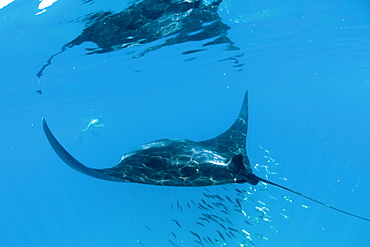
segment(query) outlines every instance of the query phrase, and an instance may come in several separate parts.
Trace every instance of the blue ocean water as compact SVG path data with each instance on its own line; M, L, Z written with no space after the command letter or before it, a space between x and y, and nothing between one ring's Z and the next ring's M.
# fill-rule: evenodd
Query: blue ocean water
M46 117L51 128L63 145L79 160L90 167L104 168L116 165L124 154L144 143L163 138L183 138L198 141L214 137L226 130L237 117L245 90L249 90L249 123L247 150L255 173L272 181L349 212L369 218L370 163L368 157L370 134L370 75L369 50L370 5L368 1L257 1L233 0L223 1L217 12L223 23L230 27L226 35L239 50L227 49L228 43L206 46L202 45L212 39L185 42L162 47L137 58L132 57L164 40L99 54L86 55L86 48L97 47L91 41L77 45L56 56L40 78L35 75L52 55L59 52L63 46L80 35L85 26L83 16L100 11L121 12L129 6L130 1L29 1L0 1L1 81L0 85L2 113L0 146L2 161L0 168L0 240L1 246L196 246L311 246L370 246L369 223L332 210L271 186L242 184L199 188L179 188L108 182L88 177L69 168L56 156L46 139L41 127L41 118ZM92 119L99 119L105 126L81 133ZM242 200L242 208L236 207L236 199ZM206 49L200 52L188 53L199 49Z

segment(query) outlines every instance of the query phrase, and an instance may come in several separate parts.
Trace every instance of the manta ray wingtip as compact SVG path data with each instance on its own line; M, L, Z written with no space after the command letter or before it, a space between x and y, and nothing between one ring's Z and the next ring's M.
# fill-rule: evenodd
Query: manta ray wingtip
M42 117L41 121L42 119L42 126L45 132L45 128L49 129L48 125L46 121L45 117Z

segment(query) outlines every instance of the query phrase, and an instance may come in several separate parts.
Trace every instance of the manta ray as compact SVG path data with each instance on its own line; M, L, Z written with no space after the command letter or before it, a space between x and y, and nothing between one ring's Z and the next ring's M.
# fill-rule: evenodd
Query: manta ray
M110 52L157 41L156 44L146 49L133 58L140 57L151 51L159 49L166 46L192 41L199 41L206 40L202 48L183 52L183 54L189 54L204 50L207 46L219 44L226 44L228 50L239 50L227 36L227 31L231 28L223 22L217 11L222 0L215 0L207 2L203 0L144 0L140 2L131 4L127 9L117 13L109 11L102 11L91 14L84 18L86 25L80 35L63 46L60 51L50 57L36 75L40 78L43 74L44 70L50 65L54 57L72 47L80 45L86 42L92 42L98 47L94 48L87 48L87 54L98 54ZM237 59L240 54L227 59L234 60L235 67L241 67Z
M164 139L158 140L142 145L134 151L124 155L118 165L110 168L102 169L90 168L84 165L72 156L58 141L51 131L46 122L45 118L42 119L43 129L49 142L56 153L68 166L84 174L97 178L110 181L121 182L138 183L151 185L170 186L193 187L219 185L233 183L243 184L248 183L252 185L256 185L261 182L273 185L345 214L368 221L369 219L344 211L292 190L257 176L253 173L246 150L246 141L248 125L248 92L246 92L244 98L241 109L237 118L230 128L221 134L211 139L197 142L185 139Z

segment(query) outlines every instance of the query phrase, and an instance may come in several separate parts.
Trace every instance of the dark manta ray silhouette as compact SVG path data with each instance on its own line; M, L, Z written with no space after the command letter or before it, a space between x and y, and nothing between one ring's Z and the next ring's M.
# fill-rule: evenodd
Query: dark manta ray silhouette
M89 49L87 54L104 53L127 48L152 42L166 37L162 42L145 50L135 57L143 56L147 52L159 49L162 47L192 41L209 40L202 46L205 47L211 45L226 43L229 50L239 50L227 36L227 31L231 28L223 23L217 12L220 4L223 0L215 0L207 4L202 0L146 0L131 5L126 9L118 13L106 12L102 11L88 16L85 20L87 23L81 34L76 38L63 46L61 51L51 56L46 63L36 75L41 77L46 67L50 65L54 57L70 48L80 45L85 42L94 42L98 47L94 49ZM204 50L205 48L195 50L183 52L183 54L188 54ZM237 58L227 58L235 61L233 62L238 63ZM237 67L243 66L240 63L234 66Z
M204 141L196 142L185 139L165 139L159 140L143 145L136 150L123 156L119 164L111 168L103 169L88 168L77 160L65 150L51 132L44 118L43 119L43 129L50 144L59 157L68 165L72 168L80 172L93 177L109 181L139 183L152 185L173 186L186 186L190 187L218 185L232 183L248 183L256 186L259 182L267 183L289 191L304 197L310 200L345 214L365 220L370 221L369 219L346 212L295 191L254 175L246 152L246 140L248 124L248 92L246 92L239 115L231 127L226 131L217 137Z

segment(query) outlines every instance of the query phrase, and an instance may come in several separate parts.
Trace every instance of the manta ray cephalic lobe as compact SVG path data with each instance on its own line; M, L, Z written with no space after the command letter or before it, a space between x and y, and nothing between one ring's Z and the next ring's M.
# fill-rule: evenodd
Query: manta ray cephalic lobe
M44 117L42 121L43 125L43 129L49 142L56 153L68 166L80 172L93 177L109 181L139 183L153 185L172 186L193 187L217 185L232 183L248 183L256 186L259 182L268 183L296 194L327 207L345 214L370 222L370 219L353 214L334 207L280 185L259 177L253 174L246 150L246 140L248 125L248 92L246 92L239 115L231 127L220 135L214 138L203 141L197 142L185 139L163 139L142 145L138 149L123 156L119 164L113 167L104 169L96 169L87 167L74 158L58 141L52 133L47 124Z

